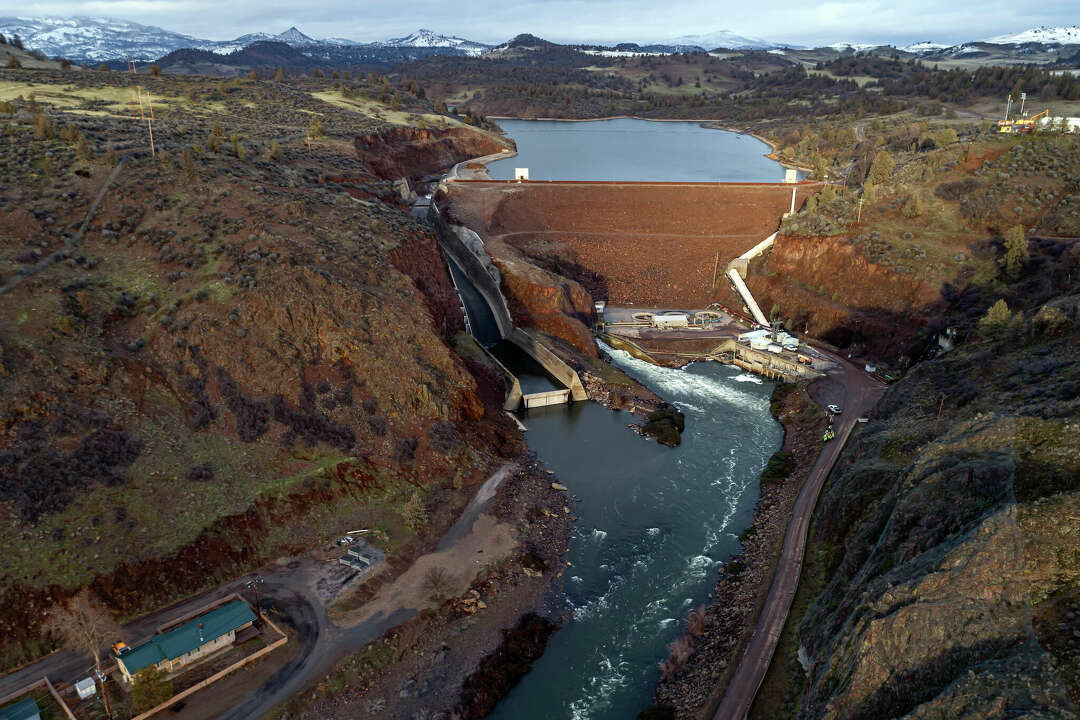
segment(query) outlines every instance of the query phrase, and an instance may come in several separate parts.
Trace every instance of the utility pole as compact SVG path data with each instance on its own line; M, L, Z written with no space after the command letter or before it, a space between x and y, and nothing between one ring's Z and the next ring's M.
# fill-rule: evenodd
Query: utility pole
M259 596L258 587L263 581L262 577L257 575L246 582L247 587L253 590L255 595L255 602L257 618L261 619L261 608Z
M1026 101L1026 92L1021 92L1021 101L1022 101L1020 113L1020 117L1023 118L1024 116L1024 109Z
M717 273L718 271L719 254L717 251L714 266L714 271L712 281L711 290L715 290L716 286Z
M861 212L864 202L864 198L860 197L857 202L857 223L861 222Z
M106 717L112 719L111 705L106 685L107 675L100 669L100 663L98 663L96 670L97 676L102 689L102 694L105 706L106 713Z

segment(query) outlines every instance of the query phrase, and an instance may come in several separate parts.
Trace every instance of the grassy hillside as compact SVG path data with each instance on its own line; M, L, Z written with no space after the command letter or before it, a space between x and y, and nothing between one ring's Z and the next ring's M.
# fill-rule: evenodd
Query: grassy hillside
M461 326L435 242L424 226L410 220L397 190L356 159L355 138L391 126L436 125L430 104L408 93L393 102L336 102L343 85L332 78L287 83L22 69L0 71L0 425L0 534L7 551L0 575L0 658L14 663L49 647L36 633L43 607L90 583L117 613L126 616L218 582L287 552L323 546L346 529L370 526L385 549L407 555L431 527L449 522L493 457L519 451L517 435L501 412L482 422L485 395L449 343Z

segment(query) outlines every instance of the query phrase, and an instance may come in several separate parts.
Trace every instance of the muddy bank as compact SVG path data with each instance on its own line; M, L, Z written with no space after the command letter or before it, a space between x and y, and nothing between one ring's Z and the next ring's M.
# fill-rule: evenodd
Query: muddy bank
M566 621L559 598L565 564L563 558L573 529L572 499L568 492L552 489L554 478L531 453L498 488L490 511L498 521L512 524L518 532L518 548L511 557L488 565L479 553L476 560L477 574L467 591L412 619L338 664L314 689L293 699L282 708L293 719L334 717L449 718L454 711L468 717L482 717L517 681L541 653L552 630Z
M402 177L413 179L434 173L471 158L494 154L508 149L511 144L493 134L465 128L425 129L410 127L394 127L356 137L354 142L359 160L381 179L394 179Z
M674 709L675 717L690 718L714 712L737 664L732 661L741 656L747 645L768 592L795 500L820 451L824 417L802 385L784 384L776 386L770 410L784 428L784 444L773 457L762 474L761 493L752 524L741 536L742 552L721 568L708 604L687 621L686 632L671 645L672 654L663 666L663 674L655 695L655 704Z

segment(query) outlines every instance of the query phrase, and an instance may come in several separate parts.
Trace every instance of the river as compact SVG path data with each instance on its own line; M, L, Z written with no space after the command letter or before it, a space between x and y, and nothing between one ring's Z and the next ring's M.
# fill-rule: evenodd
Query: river
M581 501L575 506L579 527L568 555L565 591L573 621L553 636L546 651L523 681L500 703L492 717L509 719L629 719L649 704L669 642L681 632L687 613L706 600L719 566L739 550L737 537L749 524L758 495L758 477L768 457L780 446L783 432L768 412L772 384L732 367L702 362L680 370L656 367L606 347L616 365L686 413L687 425L681 446L671 449L633 434L626 427L633 417L590 402L532 411L524 419L527 443Z
M750 523L759 493L758 477L770 455L782 445L782 429L768 412L772 383L733 367L700 362L679 370L654 366L602 345L616 366L686 413L686 428L679 448L667 448L626 428L636 418L589 401L532 410L523 415L527 443L579 500L574 507L579 526L571 542L565 576L565 599L571 621L551 638L547 650L518 685L501 701L491 717L506 720L625 720L649 705L669 643L682 632L688 612L706 602L718 568L739 550L738 536ZM556 171L566 179L611 178L638 165L628 155L653 158L648 179L684 179L709 163L684 164L699 152L701 142L737 147L735 164L722 170L730 180L764 179L760 164L768 164L774 181L784 174L780 166L762 157L763 143L691 124L620 120L591 123L500 122L516 139L525 159L539 146L532 141L541 135L564 164ZM493 315L463 274L453 268L475 334L519 379L526 393L551 389L555 384L536 363L512 346L500 342ZM587 136L614 153L612 163L598 169L559 142L580 143Z
M784 168L764 155L771 150L767 144L751 136L705 128L697 122L666 122L631 119L581 122L529 120L500 120L499 125L517 144L518 156L488 164L489 173L493 179L513 179L515 168L528 168L531 180L582 180L740 182L781 182L784 178Z

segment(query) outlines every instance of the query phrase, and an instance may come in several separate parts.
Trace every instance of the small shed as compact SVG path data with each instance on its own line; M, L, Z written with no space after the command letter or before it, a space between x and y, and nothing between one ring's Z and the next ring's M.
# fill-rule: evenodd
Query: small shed
M514 180L520 182L529 180L529 168L515 168L514 175Z
M90 676L76 682L74 686L80 699L86 699L92 696L96 693L96 685L94 679Z
M26 697L16 702L0 709L0 720L40 720L40 710L35 700L31 697Z

